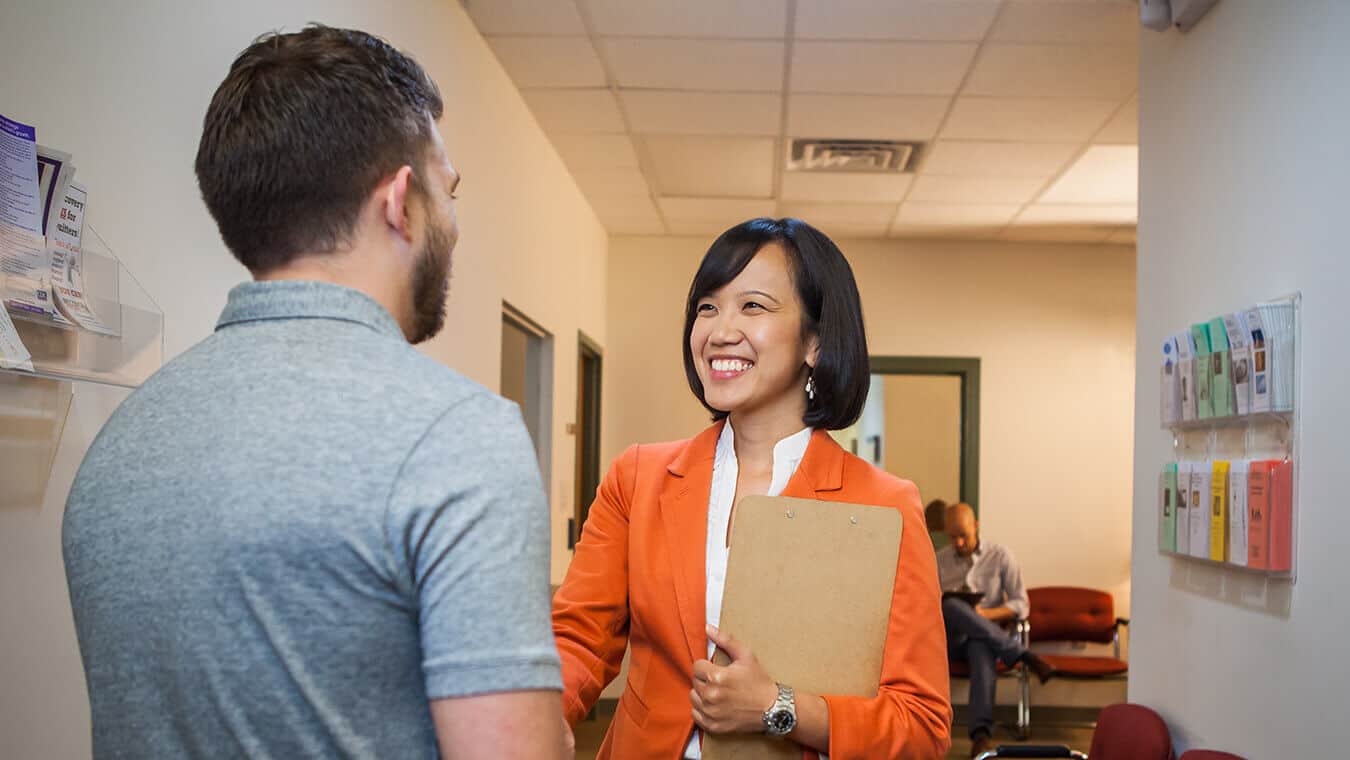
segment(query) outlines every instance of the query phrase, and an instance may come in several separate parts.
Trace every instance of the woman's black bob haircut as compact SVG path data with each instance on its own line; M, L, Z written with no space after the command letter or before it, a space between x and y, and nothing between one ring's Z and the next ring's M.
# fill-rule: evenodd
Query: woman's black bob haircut
M796 218L756 218L729 229L713 242L693 279L687 299L683 339L683 359L688 382L695 396L720 420L728 416L725 411L712 408L706 401L703 384L699 378L689 341L700 301L735 280L764 245L777 242L785 249L803 314L803 336L815 333L819 340L818 361L812 373L815 385L815 400L809 400L802 422L808 427L835 430L849 427L857 421L863 409L870 382L870 367L860 298L850 265L834 242L812 226Z

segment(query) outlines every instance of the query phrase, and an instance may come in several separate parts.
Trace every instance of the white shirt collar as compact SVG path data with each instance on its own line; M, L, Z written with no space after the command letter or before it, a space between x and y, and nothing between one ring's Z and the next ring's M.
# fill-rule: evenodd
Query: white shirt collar
M781 493L804 457L812 437L813 429L808 426L801 430L777 442L773 450L773 473L768 495L777 495ZM719 437L715 455L715 467L731 462L736 462L733 428L731 422L727 420Z

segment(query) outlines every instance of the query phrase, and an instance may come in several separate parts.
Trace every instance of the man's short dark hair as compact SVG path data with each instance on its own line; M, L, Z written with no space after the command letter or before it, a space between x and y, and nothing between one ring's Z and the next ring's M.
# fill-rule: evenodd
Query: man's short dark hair
M777 242L785 249L792 278L802 307L804 336L814 332L819 338L818 360L814 368L815 398L809 401L802 421L806 426L834 430L850 427L860 417L870 385L870 367L860 299L851 267L837 246L825 235L802 220L757 218L728 229L710 246L692 282L687 301L683 345L684 368L693 394L720 420L728 414L708 405L689 342L700 300L732 282L766 244Z
M413 167L415 180L425 181L421 174L443 106L437 86L413 59L366 32L314 25L295 33L262 35L236 58L208 107L195 167L203 198L228 248L251 272L264 272L284 265L300 253L332 251L350 239L364 201L379 182L405 165Z

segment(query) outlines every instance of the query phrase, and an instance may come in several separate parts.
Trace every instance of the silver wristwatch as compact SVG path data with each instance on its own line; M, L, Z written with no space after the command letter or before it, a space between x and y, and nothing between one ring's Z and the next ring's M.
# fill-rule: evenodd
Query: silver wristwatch
M764 712L763 718L767 735L780 737L788 735L795 728L797 720L796 715L794 694L792 688L781 684L777 684L778 692L777 698L772 706Z

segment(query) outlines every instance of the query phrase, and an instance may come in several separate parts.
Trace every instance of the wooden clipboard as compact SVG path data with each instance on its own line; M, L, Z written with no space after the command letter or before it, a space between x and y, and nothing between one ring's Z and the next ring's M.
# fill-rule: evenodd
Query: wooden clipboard
M783 684L817 695L877 695L903 528L902 514L898 509L782 497L749 496L735 506L720 628L748 645L770 675ZM760 735L704 736L704 760L800 760L802 747L788 740ZM719 649L713 661L725 665L730 659Z

